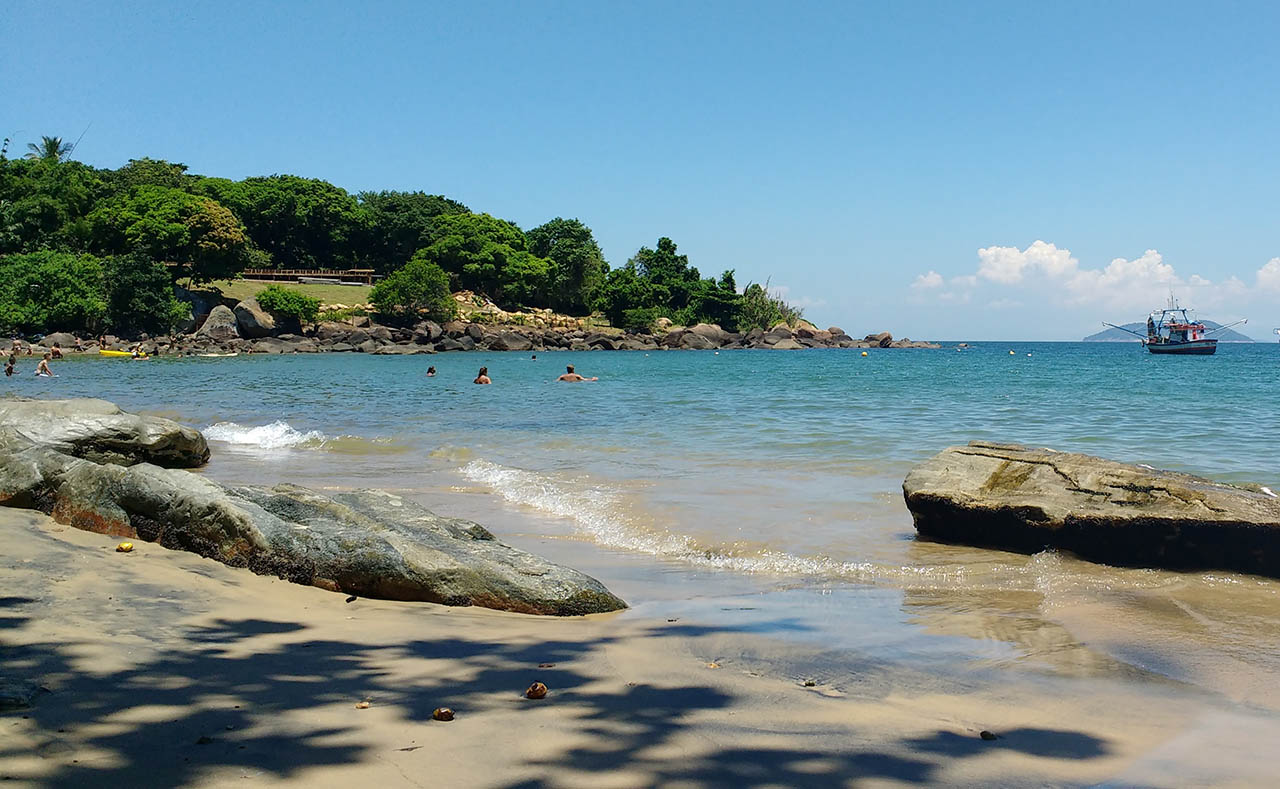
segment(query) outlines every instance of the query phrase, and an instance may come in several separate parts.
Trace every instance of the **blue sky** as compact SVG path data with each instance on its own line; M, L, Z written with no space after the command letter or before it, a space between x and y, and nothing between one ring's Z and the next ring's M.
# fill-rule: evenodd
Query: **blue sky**
M860 333L887 329L900 336L987 339L1075 339L1097 329L1099 320L1139 320L1173 288L1205 317L1225 321L1248 315L1248 333L1265 337L1280 319L1280 5L1261 3L426 3L70 3L0 2L0 135L12 136L19 151L43 134L82 139L74 157L101 167L146 155L186 163L195 172L232 178L279 172L323 178L352 191L387 188L439 192L529 228L558 215L589 223L614 266L665 234L707 275L736 268L739 283L770 278L816 322Z

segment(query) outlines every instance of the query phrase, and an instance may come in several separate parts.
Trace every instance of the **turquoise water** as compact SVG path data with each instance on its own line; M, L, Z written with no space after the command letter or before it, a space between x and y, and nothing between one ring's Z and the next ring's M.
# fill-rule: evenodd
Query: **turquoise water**
M915 541L900 485L911 465L951 444L977 439L1022 442L1280 488L1280 458L1275 451L1274 394L1280 381L1280 344L1224 345L1213 358L1154 357L1132 344L983 343L963 350L851 350L613 353L459 354L391 358L349 354L238 357L233 359L77 360L55 363L56 379L36 379L29 361L6 384L13 392L41 396L96 396L207 428L215 454L206 474L230 482L292 482L330 488L379 486L404 491L442 512L476 518L513 542L587 569L636 605L636 616L670 613L729 621L743 618L705 600L752 596L748 626L955 667L976 660L1034 666L1064 660L1064 645L1230 693L1238 677L1271 683L1280 668L1269 646L1280 634L1280 583L1229 574L1180 574L1100 567L1049 553L1030 557ZM600 382L554 384L566 363ZM1155 659L1169 643L1196 660ZM493 386L470 384L481 365L488 366Z

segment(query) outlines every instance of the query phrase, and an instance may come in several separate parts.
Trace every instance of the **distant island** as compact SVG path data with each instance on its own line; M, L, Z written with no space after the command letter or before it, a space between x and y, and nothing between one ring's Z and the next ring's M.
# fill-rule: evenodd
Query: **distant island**
M1082 342L1110 342L1137 341L1134 336L1114 327L1083 338ZM1222 343L1255 343L1256 340L1231 329L1227 329L1213 335ZM1146 328L1143 322L1124 323L1125 328L1145 335ZM1208 320L1200 321L1209 329L1218 329L1221 324Z

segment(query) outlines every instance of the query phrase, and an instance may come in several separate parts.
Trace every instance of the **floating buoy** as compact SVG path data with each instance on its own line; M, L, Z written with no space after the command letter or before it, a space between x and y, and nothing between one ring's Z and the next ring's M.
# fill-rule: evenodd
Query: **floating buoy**
M1025 355L1027 355L1027 357L1031 357L1032 355L1033 354L1029 352Z
M541 682L533 682L528 688L525 693L526 698L537 700L545 698L548 692L547 686Z
M867 357L868 355L869 354L865 351L864 350L861 354L862 357Z
M1015 352L1012 350L1010 350L1009 353L1009 355L1015 355Z
M129 542L122 542L117 545L115 551L125 553L130 552L134 549L133 543Z
M432 714L432 718L437 721L450 721L454 720L455 714L451 708L445 707L435 708Z

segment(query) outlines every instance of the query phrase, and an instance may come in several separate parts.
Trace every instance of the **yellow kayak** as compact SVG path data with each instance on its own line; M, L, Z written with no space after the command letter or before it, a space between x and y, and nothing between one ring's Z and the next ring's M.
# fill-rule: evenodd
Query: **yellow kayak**
M100 349L99 354L106 357L134 357L131 351L124 351ZM147 354L141 354L136 358L147 358Z

